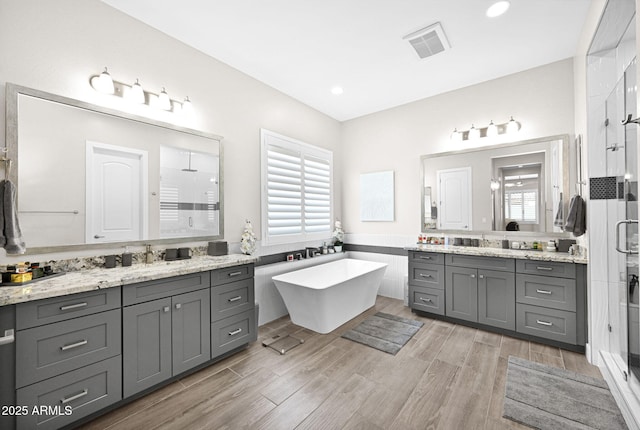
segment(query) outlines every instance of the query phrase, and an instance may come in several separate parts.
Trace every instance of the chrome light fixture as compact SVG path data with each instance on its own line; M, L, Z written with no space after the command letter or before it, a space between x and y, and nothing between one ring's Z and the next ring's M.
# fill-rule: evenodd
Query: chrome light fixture
M113 80L105 67L104 71L99 74L90 77L90 85L97 91L104 94L109 94L124 98L134 103L143 104L156 107L164 110L176 113L182 112L187 113L191 112L192 108L192 103L187 96L182 103L178 101L170 98L164 87L158 95L144 90L138 79L131 86L122 82Z
M472 124L471 128L468 130L459 131L456 127L450 137L452 141L457 142L468 141L488 137L496 137L500 135L506 134L510 135L516 133L520 130L521 126L520 122L516 121L512 117L507 123L495 124L492 120L487 127L477 128Z

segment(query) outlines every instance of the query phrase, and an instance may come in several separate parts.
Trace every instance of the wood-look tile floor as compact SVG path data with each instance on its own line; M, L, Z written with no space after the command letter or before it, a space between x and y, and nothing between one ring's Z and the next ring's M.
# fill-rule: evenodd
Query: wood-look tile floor
M86 429L269 429L493 429L527 428L501 417L508 356L511 355L601 378L599 370L588 363L583 355L539 344L415 315L400 301L379 296L374 307L326 336L294 326L286 316L259 328L259 340L237 354L98 418L82 427ZM423 321L425 325L396 356L341 338L342 333L378 311ZM283 355L261 345L261 340L283 330L294 330L306 342Z

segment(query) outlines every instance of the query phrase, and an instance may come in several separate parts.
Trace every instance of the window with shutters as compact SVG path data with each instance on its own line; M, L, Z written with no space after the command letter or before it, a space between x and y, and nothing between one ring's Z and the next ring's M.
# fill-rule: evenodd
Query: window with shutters
M328 238L331 234L333 208L332 203L332 152L328 150L304 143L263 129L261 133L262 183L262 238L265 244L286 243Z

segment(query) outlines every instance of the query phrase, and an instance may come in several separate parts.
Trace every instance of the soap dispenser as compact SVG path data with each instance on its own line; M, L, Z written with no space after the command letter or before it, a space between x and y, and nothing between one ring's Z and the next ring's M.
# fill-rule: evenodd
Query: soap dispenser
M153 254L151 249L151 245L147 245L146 247L145 260L146 264L150 264L153 263L154 257L153 259Z

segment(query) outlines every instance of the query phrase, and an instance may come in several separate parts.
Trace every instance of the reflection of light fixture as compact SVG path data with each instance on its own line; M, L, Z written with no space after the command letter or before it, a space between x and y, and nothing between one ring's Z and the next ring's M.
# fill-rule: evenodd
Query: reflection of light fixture
M476 140L480 138L480 130L475 128L473 124L472 125L469 131L468 132L468 140Z
M98 91L105 94L114 94L115 90L114 83L108 71L106 66L103 72L96 76L92 77L91 81L91 85Z
M140 84L138 79L136 79L136 82L132 85L131 90L131 100L136 103L143 104L145 103L145 96L144 91L141 85Z
M192 153L193 152L189 151L189 157L188 168L184 169L181 169L182 171L187 172L196 172L199 170L195 169L192 169L191 165L192 157Z
M492 179L491 178L490 187L492 191L494 191L498 190L500 187L500 183L498 180Z
M520 123L511 117L510 122L499 124L494 124L492 120L487 127L477 128L473 125L469 130L458 131L456 127L450 137L452 141L457 142L487 137L496 137L500 135L516 133L521 127Z
M113 80L105 67L104 71L98 75L94 75L90 77L90 83L93 88L100 93L109 94L124 98L132 102L156 107L176 113L182 112L189 113L192 108L192 104L188 96L181 102L170 99L164 87L159 95L144 90L137 79L135 83L131 85Z

